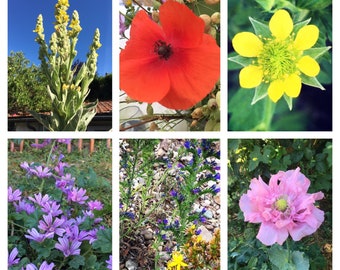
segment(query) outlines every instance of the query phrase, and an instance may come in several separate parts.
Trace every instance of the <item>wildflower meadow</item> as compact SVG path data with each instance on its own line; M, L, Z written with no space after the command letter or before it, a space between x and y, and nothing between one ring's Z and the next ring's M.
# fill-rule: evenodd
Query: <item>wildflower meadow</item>
M246 139L234 140L230 139L228 153L228 269L332 269L332 140L320 139L277 139L257 140Z
M87 148L80 152L76 149L71 140L65 139L56 140L48 139L37 143L33 140L25 140L25 151L9 152L8 161L8 269L14 270L19 269L112 269L112 198L111 193L112 165L111 152L107 147L105 140L97 140L96 151L90 154ZM72 151L68 153L66 145L73 145ZM18 142L22 140L14 139L10 141Z
M150 139L125 139L120 142L120 263L121 269L220 269L220 199L220 157L219 140L208 139L192 140L166 139L162 140Z

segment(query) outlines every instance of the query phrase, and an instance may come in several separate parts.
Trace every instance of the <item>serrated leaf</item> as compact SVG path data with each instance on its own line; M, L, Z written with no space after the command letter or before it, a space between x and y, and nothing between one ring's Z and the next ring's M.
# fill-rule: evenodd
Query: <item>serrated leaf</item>
M327 46L329 47L325 47L311 48L304 51L304 55L308 55L315 59L317 59L327 52L331 47L332 46Z
M264 98L268 95L268 90L269 84L261 83L260 85L256 87L252 102L251 101L251 105L253 105L260 100Z
M272 35L268 25L261 22L251 17L249 17L249 19L255 31L255 33L257 36L266 37L271 37Z
M228 60L238 64L244 67L249 65L252 64L253 59L251 58L241 57L243 56L238 55L237 56L233 56L228 58Z
M112 251L112 229L110 228L106 229L97 231L97 239L93 244L93 248L96 249L101 249L99 250L103 253L111 253Z
M303 252L298 251L294 251L293 253L292 251L292 256L293 266L294 264L296 268L294 269L299 270L308 270L309 268L309 262L308 258L305 257Z
M85 258L83 256L79 255L78 256L74 256L72 260L68 262L69 266L75 269L80 269L80 266L84 266L85 264Z
M310 86L318 88L322 90L326 90L325 89L320 83L316 77L310 77L303 74L300 75L300 76L302 80L302 83Z

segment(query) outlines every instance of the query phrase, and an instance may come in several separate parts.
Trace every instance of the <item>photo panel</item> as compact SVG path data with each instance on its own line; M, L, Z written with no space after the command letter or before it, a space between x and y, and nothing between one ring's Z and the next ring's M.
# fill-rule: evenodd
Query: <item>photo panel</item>
M7 54L8 70L8 131L109 131L112 127L112 0L103 0L100 5L93 5L92 1L74 0L33 1L17 0L10 0L8 4L8 50Z
M288 267L296 269L332 269L332 222L333 210L332 205L333 175L332 164L333 139L228 139L228 266L234 269L284 269Z
M121 0L120 5L119 29L120 35L119 78L120 98L120 131L220 131L220 0L179 1Z
M8 139L8 187L7 191L8 201L8 269L82 269L85 264L87 269L112 269L112 244L112 160L111 139Z
M120 255L119 268L166 269L220 269L220 143L218 139L120 139L119 189L120 193L119 239L120 249Z
M228 5L228 113L229 117L228 130L233 131L332 131L332 98L332 1L263 1L229 0Z

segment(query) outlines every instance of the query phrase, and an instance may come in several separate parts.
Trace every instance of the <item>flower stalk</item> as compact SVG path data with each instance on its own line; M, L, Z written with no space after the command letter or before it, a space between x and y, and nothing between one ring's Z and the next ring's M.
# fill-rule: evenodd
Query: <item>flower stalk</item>
M45 40L42 14L38 16L35 31L37 34L35 41L39 44L39 56L43 72L47 75L48 81L47 90L52 101L51 115L43 115L33 111L29 111L45 128L51 131L85 131L88 125L96 113L96 108L98 101L92 102L85 104L85 100L90 91L89 86L95 76L97 68L97 50L101 47L100 40L100 31L96 29L86 62L78 70L78 67L73 67L75 57L77 56L76 45L78 41L78 36L81 30L79 15L77 11L73 11L71 21L67 13L69 5L68 0L59 0L55 6L55 31L51 37L48 45Z

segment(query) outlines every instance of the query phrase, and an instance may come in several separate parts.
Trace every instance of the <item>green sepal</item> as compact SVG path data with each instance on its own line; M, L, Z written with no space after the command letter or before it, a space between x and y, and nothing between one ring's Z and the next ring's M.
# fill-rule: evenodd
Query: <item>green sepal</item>
M300 22L299 22L295 24L294 23L293 29L293 33L297 33L302 27L307 25L311 20L311 18L308 19Z
M293 98L285 94L284 93L284 98L288 106L290 111L292 110L293 106Z
M326 47L322 47L312 48L305 50L303 54L306 55L310 56L315 59L317 59L326 53L331 47L332 46L328 46Z
M301 80L302 78L302 83L310 86L318 88L322 90L326 90L325 89L321 84L316 77L310 77L303 74L300 74Z
M264 10L268 12L271 10L275 3L275 0L254 0L260 5L261 5Z
M255 34L258 36L265 37L263 38L268 38L272 36L271 32L268 25L254 19L255 18L249 17L249 19L255 31Z
M229 57L228 60L238 64L244 67L245 67L252 64L253 60L254 62L253 58L249 58L243 57L239 55L237 55L235 56Z
M264 98L268 95L268 90L269 84L263 83L260 84L260 85L255 88L255 92L252 100L251 105L253 105L259 101L260 100Z

